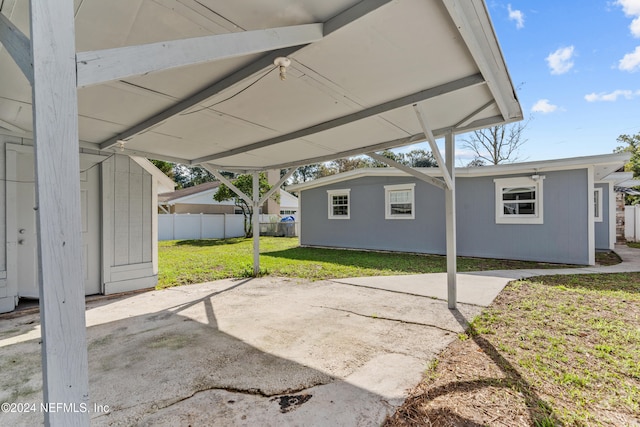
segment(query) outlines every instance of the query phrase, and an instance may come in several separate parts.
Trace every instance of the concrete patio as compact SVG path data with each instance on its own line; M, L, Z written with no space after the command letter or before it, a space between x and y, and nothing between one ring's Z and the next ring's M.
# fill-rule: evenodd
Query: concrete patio
M417 385L431 360L465 329L466 323L488 306L510 280L544 274L640 271L638 251L624 247L615 249L625 262L616 266L555 270L520 270L459 274L458 311L449 311L446 300L446 278L444 274L360 278L310 282L278 278L225 280L88 302L86 312L89 355L91 421L93 425L337 426L378 426L405 398L409 389ZM0 320L0 401L21 404L36 404L35 411L0 412L0 425L31 426L43 423L39 316L33 313Z
M409 389L419 382L431 359L464 330L466 322L481 312L482 305L461 303L458 311L449 311L445 300L356 286L338 281L310 282L270 278L227 280L150 292L88 303L87 312L91 409L92 425L378 425L402 403ZM37 313L0 320L0 401L41 404L40 327ZM43 415L39 409L29 413L0 413L0 425L36 425L42 423ZM480 283L474 290L484 304L490 302L508 280L497 277L489 287ZM446 290L446 282L435 276L421 281L423 287ZM461 287L461 301L472 300ZM402 278L390 277L385 280L391 283Z

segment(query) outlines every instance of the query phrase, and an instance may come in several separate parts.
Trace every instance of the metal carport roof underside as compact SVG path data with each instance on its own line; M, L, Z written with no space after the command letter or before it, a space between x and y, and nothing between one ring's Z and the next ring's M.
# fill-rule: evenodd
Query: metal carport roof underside
M75 0L76 44L78 67L79 134L83 147L110 150L123 146L126 153L190 164L207 163L216 169L251 170L297 165L426 140L411 105L420 103L435 137L522 119L522 113L509 77L484 2L464 0L412 0L252 1L232 2L220 0L123 0L117 1ZM140 75L134 66L147 60L155 50L148 46L135 50L136 46L182 39L194 40L181 47L181 54L198 48L196 37L239 34L248 31L256 31L254 44L267 41L256 53L240 54ZM0 125L15 133L28 136L32 133L31 87L5 49L0 54ZM24 34L29 35L28 2L3 0L2 11ZM132 50L115 64L100 63L110 50L129 46ZM232 51L241 43L234 38L204 40ZM274 59L285 56L292 61L282 82ZM123 72L102 82L94 76L109 66L116 67ZM166 43L157 49L169 58L162 66L176 66ZM289 26L290 33L267 30Z
M80 148L142 156L204 166L211 170L254 171L295 166L429 140L445 180L418 176L445 190L449 307L455 308L455 236L454 133L520 120L522 113L483 0L240 0L0 0L0 132L33 141L35 154L40 302L42 337L43 402L88 404L88 370L82 258L78 140ZM89 425L88 412L44 413L45 425ZM287 58L291 62L282 81L274 59ZM446 137L446 163L441 157L433 138Z

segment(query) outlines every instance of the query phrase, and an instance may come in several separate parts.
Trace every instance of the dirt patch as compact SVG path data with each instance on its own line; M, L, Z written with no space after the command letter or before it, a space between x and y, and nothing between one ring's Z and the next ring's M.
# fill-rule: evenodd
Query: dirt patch
M439 355L428 371L425 380L414 389L402 407L386 421L385 427L410 426L555 426L559 425L596 426L623 426L640 425L640 339L640 297L637 293L635 276L593 275L590 279L575 283L567 277L550 276L538 279L545 283L517 282L509 285L486 312L473 321L467 333L463 334Z

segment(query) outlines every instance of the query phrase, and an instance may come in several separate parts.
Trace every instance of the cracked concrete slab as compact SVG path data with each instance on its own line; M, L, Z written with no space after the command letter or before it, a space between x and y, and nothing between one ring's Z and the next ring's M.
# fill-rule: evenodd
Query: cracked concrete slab
M311 282L273 278L226 280L144 293L88 303L87 314L91 408L95 403L101 409L91 414L93 426L136 425L183 425L266 426L325 425L365 426L378 425L403 402L409 389L418 383L432 358L448 345L473 317L480 313L481 307L462 303L457 311L448 311L446 302L428 297L331 281ZM0 320L0 402L42 402L38 314ZM36 425L42 423L42 413L0 413L0 425Z

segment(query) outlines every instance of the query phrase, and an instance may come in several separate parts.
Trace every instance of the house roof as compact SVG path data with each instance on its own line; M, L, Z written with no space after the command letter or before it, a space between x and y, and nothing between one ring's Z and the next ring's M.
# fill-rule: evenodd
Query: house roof
M218 181L208 182L194 186L181 189L170 192L163 193L158 195L158 203L171 205L184 202L188 202L189 200L200 196L204 193L215 193L220 184L219 180ZM297 197L282 189L280 189L280 208L297 208L298 204Z
M614 183L617 188L631 188L640 186L640 180L635 178L633 172L616 172L609 175L608 180Z
M163 193L158 195L158 203L169 203L171 204L179 202L180 200L190 196L196 195L205 192L215 190L219 187L220 183L219 181L213 181L177 190L170 192Z
M79 133L82 147L191 164L207 164L214 168L237 171L260 170L306 164L426 140L413 105L421 108L435 137L523 119L522 114L484 0L334 0L328 1L250 0L242 1L208 0L197 2L177 0L106 2L102 0L75 1L75 23L78 81ZM32 138L31 85L4 48L0 56L0 132ZM0 10L23 34L29 35L29 1L1 1ZM286 56L291 62L283 82L274 60Z
M280 189L280 209L293 209L298 207L298 198L294 195L285 190Z
M455 177L468 177L491 176L528 173L538 173L547 171L573 169L589 167L593 167L595 180L602 181L615 172L630 159L630 153L616 153L612 154L538 161L506 164L476 167L455 168ZM296 192L358 178L369 176L410 176L404 171L389 167L381 168L362 168L321 178L303 183L288 186L288 190ZM435 177L442 176L439 168L415 168L416 170Z

